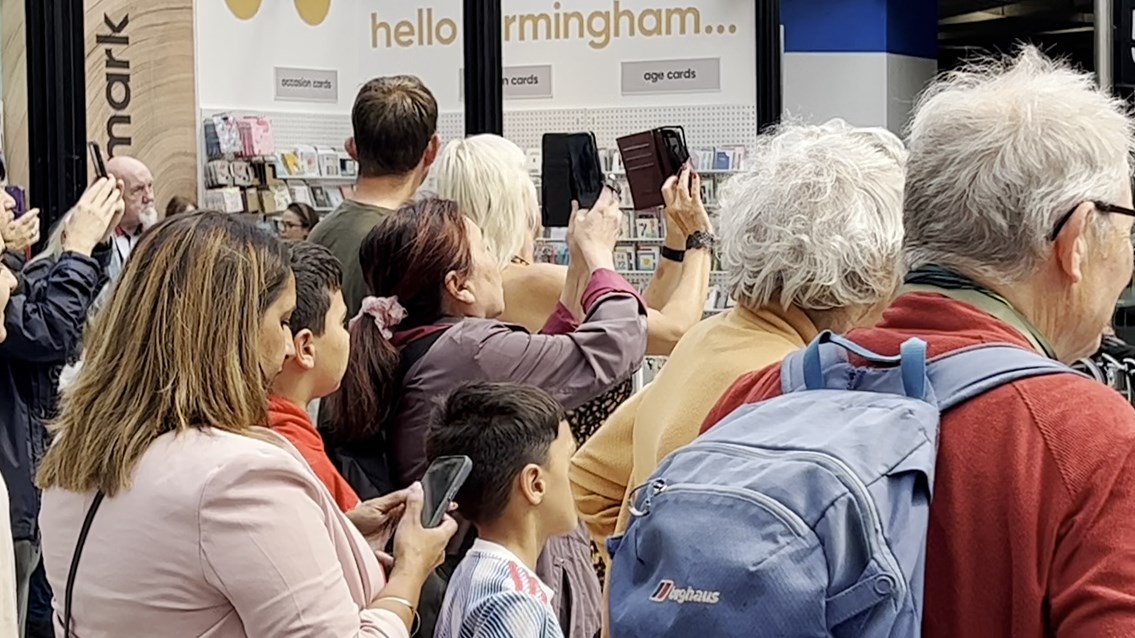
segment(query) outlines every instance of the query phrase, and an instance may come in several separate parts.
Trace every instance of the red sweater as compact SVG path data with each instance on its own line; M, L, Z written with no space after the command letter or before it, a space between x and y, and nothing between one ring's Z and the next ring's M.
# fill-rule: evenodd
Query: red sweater
M272 430L286 438L300 453L321 482L325 485L342 512L349 512L359 505L361 500L334 466L327 455L322 439L305 410L289 401L276 395L269 398L269 425Z
M927 550L924 628L926 638L1134 637L1135 625L1135 411L1119 394L1093 381L1071 375L1053 375L1024 380L989 392L943 415ZM879 353L896 354L902 341L915 335L927 341L932 356L979 343L1008 343L1030 347L1014 329L969 305L932 294L908 294L897 300L877 328L852 332L851 339ZM741 378L723 397L707 419L703 432L741 405L780 395L778 365Z

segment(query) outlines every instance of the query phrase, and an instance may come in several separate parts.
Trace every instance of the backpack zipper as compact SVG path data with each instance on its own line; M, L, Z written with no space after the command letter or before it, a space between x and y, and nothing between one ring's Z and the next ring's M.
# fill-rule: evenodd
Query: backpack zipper
M865 533L865 540L874 554L881 557L896 584L896 598L900 599L905 595L907 584L902 571L890 550L878 542L878 536L883 534L882 525L866 485L858 478L847 464L832 455L804 450L785 450L774 453L730 443L701 441L696 443L696 449L711 449L758 458L775 460L787 457L802 457L813 461L823 466L839 479L852 494L860 509L867 517L874 533Z
M751 490L733 487L687 483L670 485L663 483L652 496L661 494L686 492L691 493L713 493L732 496L752 503L768 511L799 536L805 536L810 531L807 525L801 518L780 502L764 494Z

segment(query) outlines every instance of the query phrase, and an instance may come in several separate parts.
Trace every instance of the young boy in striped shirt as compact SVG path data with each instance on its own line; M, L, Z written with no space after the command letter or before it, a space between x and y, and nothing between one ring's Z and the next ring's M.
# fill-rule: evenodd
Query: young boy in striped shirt
M541 389L510 384L474 383L455 390L437 409L426 444L430 460L442 456L464 454L472 459L473 469L457 495L458 513L476 526L479 536L450 579L434 638L563 638L552 602L552 590L535 575L536 562L548 539L574 530L578 523L567 471L576 446L560 405Z

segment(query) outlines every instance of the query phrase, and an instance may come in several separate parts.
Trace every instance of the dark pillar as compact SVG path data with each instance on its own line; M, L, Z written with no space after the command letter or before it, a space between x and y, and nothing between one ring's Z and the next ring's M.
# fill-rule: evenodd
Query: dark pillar
M780 0L756 0L756 87L757 121L758 131L763 131L767 128L779 124L783 107L781 60L782 56Z
M29 206L41 208L42 237L46 238L50 227L77 201L87 182L86 141L86 109L84 4L82 0L25 0L26 26L29 180Z
M463 0L464 77L465 97L465 129L467 135L486 133L503 135L502 50L502 21L501 0Z

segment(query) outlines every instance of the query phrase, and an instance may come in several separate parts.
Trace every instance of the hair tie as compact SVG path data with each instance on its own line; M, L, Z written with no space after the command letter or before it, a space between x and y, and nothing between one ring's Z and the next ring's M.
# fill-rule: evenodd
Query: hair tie
M382 297L366 296L362 302L359 314L350 320L349 326L353 327L356 321L365 315L371 316L384 338L389 339L393 336L392 328L401 323L407 317L407 311L398 301L398 296Z

